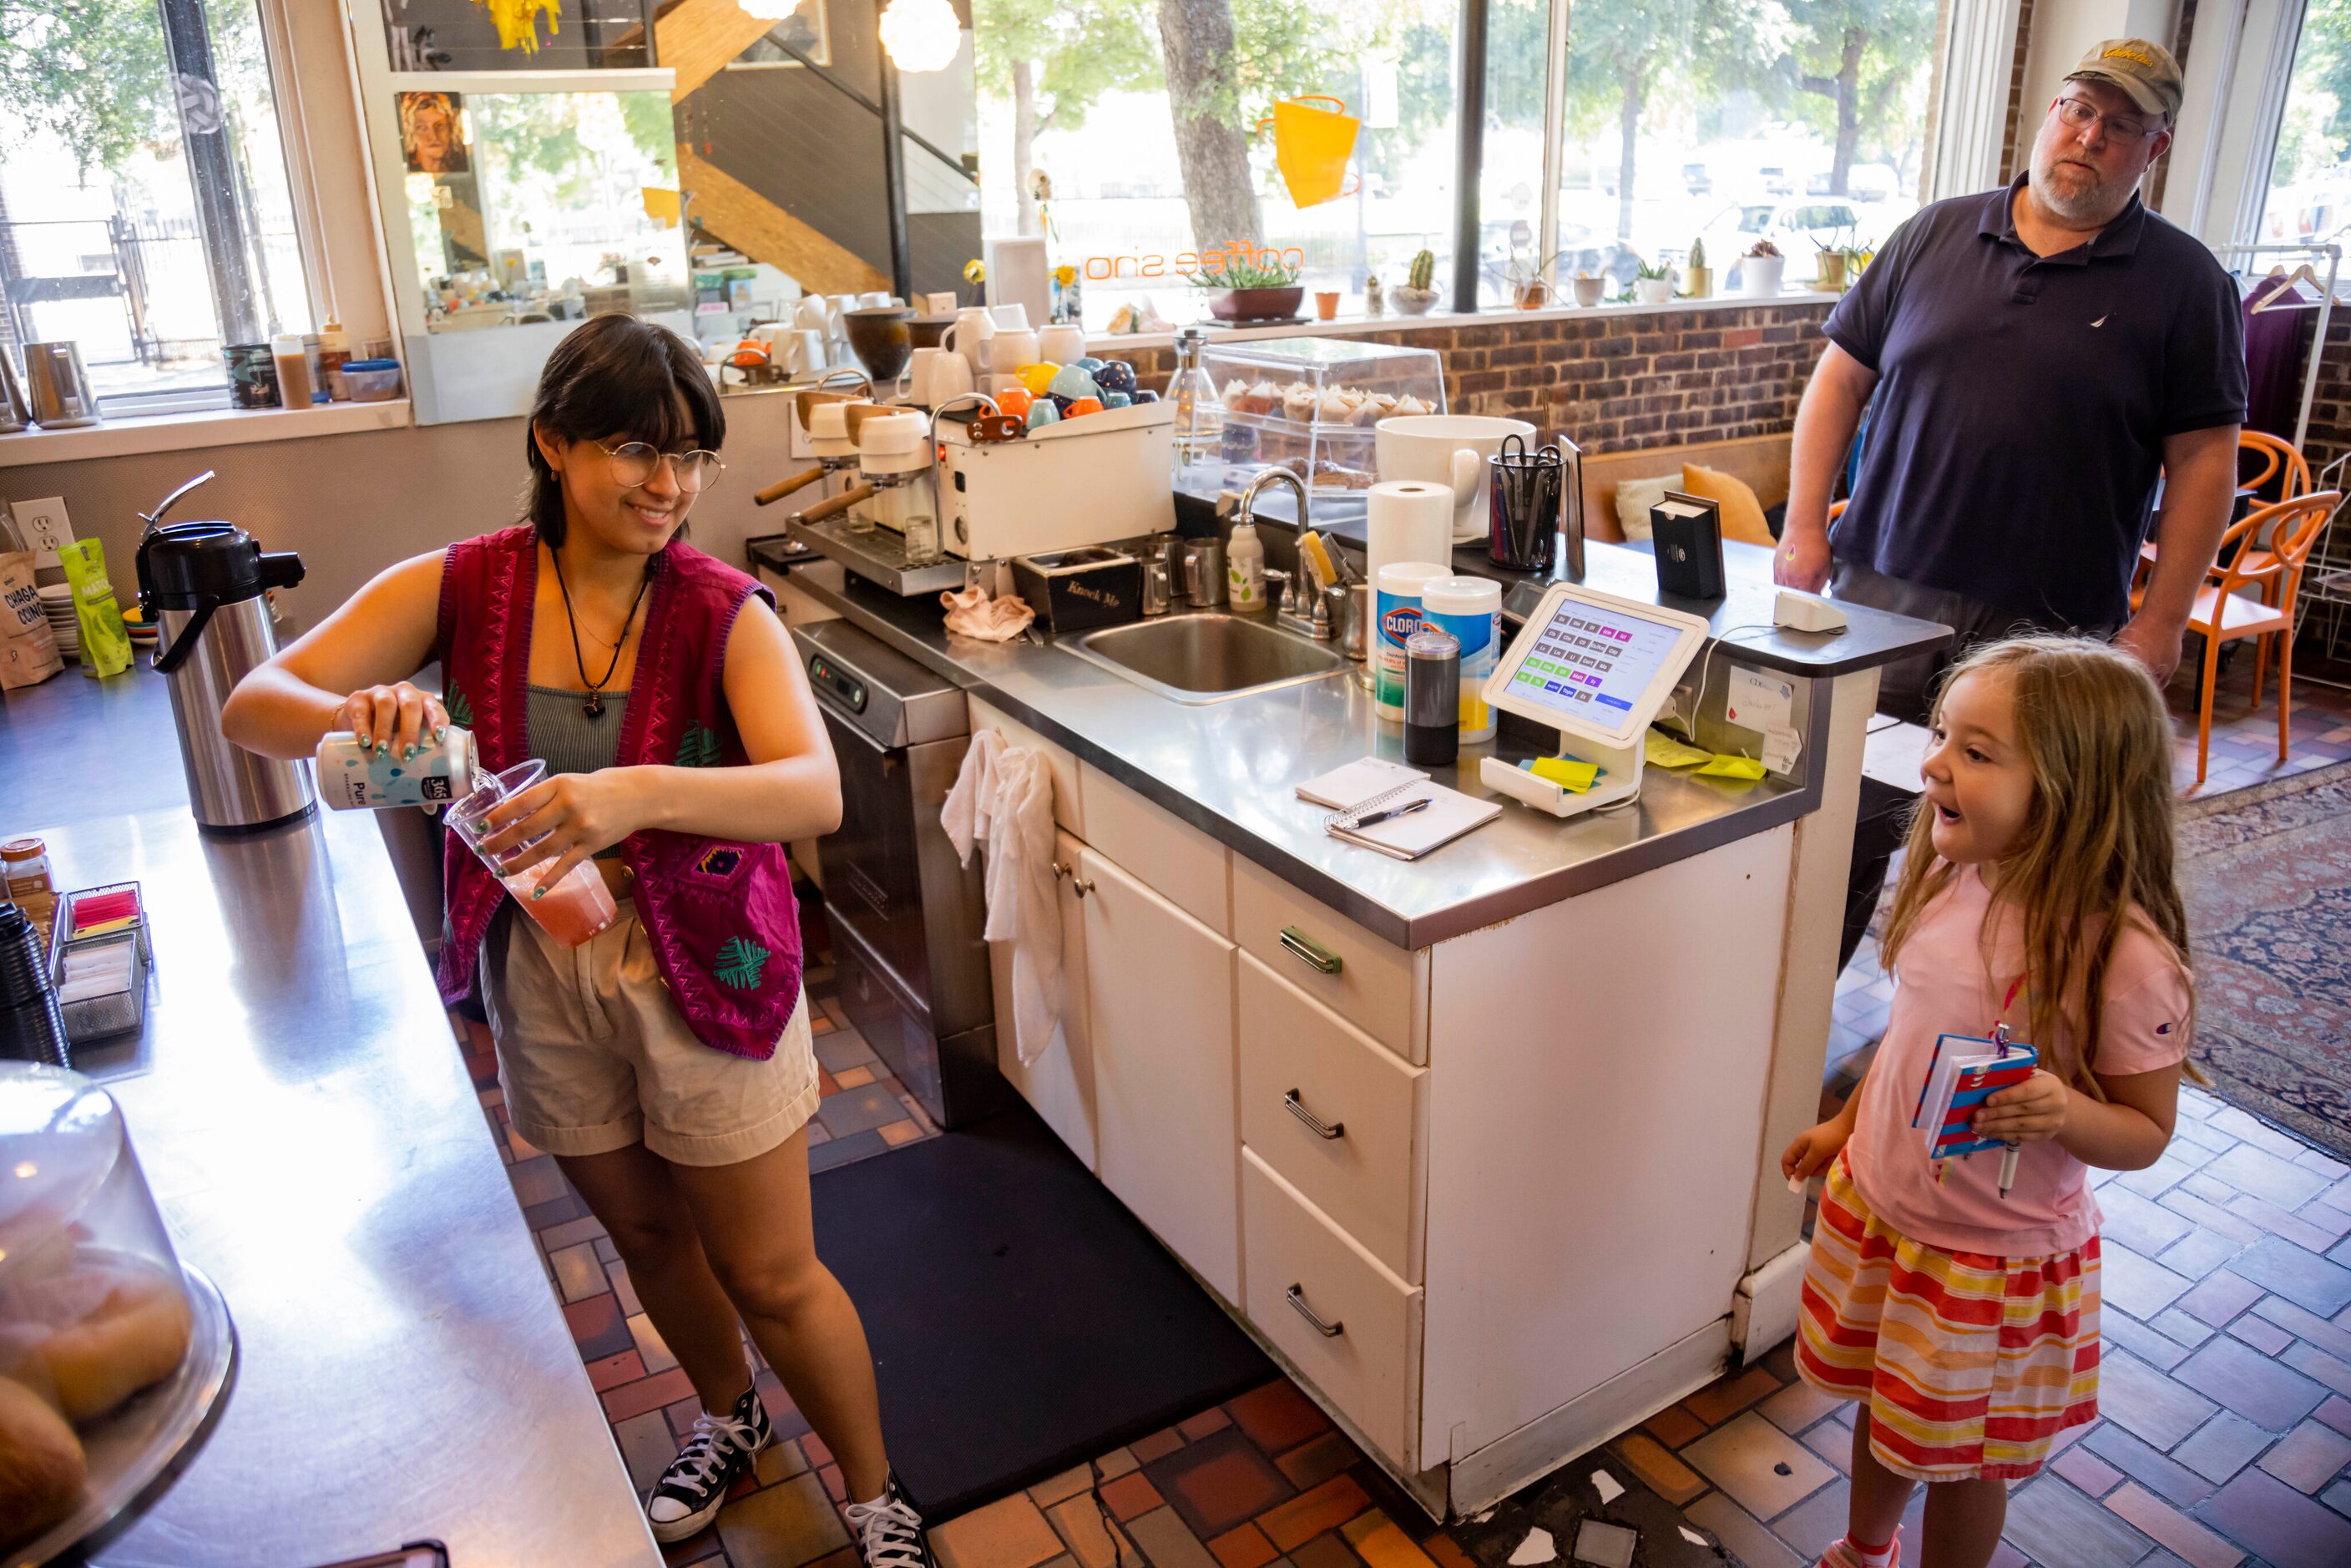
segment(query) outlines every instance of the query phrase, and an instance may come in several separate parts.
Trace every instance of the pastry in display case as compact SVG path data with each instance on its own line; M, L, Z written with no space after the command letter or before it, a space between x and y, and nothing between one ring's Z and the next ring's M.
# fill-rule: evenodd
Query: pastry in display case
M182 1266L141 1170L113 1097L80 1073L31 1063L0 1063L0 1545L33 1543L32 1561L67 1546L138 1499L200 1430L228 1376L235 1342L225 1308L207 1280Z
M1224 409L1222 455L1228 486L1238 488L1256 471L1273 465L1286 467L1324 493L1365 491L1376 481L1374 427L1385 417L1447 413L1441 358L1434 350L1392 346L1352 339L1301 337L1207 346L1201 361Z

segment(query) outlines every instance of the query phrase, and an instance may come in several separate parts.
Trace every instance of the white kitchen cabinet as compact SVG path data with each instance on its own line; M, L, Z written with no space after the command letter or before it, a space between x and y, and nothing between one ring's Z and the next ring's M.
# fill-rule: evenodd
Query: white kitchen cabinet
M1081 878L1073 888L1081 904L1096 1107L1096 1171L1107 1186L1175 1252L1229 1302L1241 1301L1234 1037L1234 950L1231 945L1090 847L1081 852Z
M1057 835L1054 864L1063 872L1056 877L1060 923L1063 998L1061 1022L1048 1046L1033 1063L1022 1064L1016 1045L1010 944L988 944L995 1003L997 1052L999 1071L1088 1168L1096 1168L1096 1105L1093 1061L1088 1021L1088 991L1083 904L1075 889L1083 843L1064 831Z

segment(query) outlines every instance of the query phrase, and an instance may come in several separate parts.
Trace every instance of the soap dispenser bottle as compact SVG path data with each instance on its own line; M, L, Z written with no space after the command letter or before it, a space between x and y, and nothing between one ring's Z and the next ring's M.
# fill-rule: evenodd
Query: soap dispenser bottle
M1232 611L1253 613L1266 608L1265 553L1254 522L1244 520L1234 524L1227 549L1228 600Z

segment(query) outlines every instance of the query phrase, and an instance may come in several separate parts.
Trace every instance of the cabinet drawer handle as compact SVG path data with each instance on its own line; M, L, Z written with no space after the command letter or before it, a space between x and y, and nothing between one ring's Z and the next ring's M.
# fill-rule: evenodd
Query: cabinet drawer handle
M1339 1337L1343 1332L1343 1323L1340 1322L1325 1322L1303 1300L1301 1284L1293 1283L1285 1293L1286 1301L1324 1338Z
M1081 899L1095 890L1097 884L1092 880L1073 878L1072 885L1074 893Z
M1280 946L1325 976L1339 975L1343 967L1343 959L1314 941L1295 926L1285 926L1279 933Z
M1071 873L1071 869L1057 860L1050 863L1054 879L1058 882Z
M1299 1090L1292 1088L1284 1095L1283 1106L1314 1133L1319 1137L1326 1141L1338 1139L1343 1136L1343 1122L1323 1123L1302 1104Z

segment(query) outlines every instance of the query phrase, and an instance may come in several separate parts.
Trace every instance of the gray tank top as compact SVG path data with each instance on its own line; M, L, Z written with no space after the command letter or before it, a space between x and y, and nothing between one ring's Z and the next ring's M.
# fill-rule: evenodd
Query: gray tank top
M629 693L606 693L601 715L590 719L583 710L584 695L579 691L529 685L527 688L525 755L544 759L549 776L565 773L586 773L614 766ZM611 858L621 852L617 844L599 853L597 859Z

